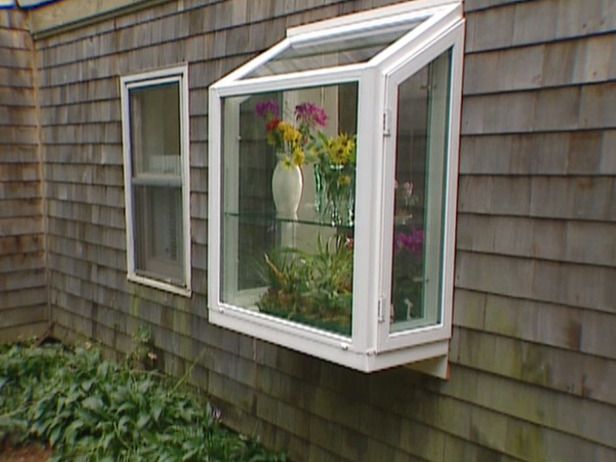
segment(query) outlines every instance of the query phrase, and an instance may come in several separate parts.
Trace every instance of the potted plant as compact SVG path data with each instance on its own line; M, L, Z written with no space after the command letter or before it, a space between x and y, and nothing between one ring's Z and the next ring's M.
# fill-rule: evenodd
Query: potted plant
M269 289L257 303L258 308L263 312L350 336L351 329L353 259L352 240L337 236L324 242L318 237L317 242L317 251L313 254L292 248L281 248L265 255L264 279Z

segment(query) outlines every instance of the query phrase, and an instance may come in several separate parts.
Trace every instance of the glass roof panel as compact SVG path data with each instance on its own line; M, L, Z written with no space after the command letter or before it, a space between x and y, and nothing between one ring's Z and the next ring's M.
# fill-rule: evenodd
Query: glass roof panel
M297 72L366 62L375 56L404 35L412 30L425 20L428 16L420 17L415 16L413 19L395 23L381 24L377 27L367 28L341 33L335 33L316 40L304 40L293 43L277 55L248 74L244 78L253 78Z

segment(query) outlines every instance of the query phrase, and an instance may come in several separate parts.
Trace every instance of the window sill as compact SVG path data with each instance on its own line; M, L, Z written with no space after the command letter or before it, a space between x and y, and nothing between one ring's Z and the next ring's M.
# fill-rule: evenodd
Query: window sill
M395 349L378 351L371 347L365 348L353 341L353 338L335 334L286 320L273 318L269 315L242 308L226 305L213 308L210 299L209 323L306 354L366 373L403 365L429 375L444 379L448 377L449 336L443 333L443 328L428 328L426 333L432 339L421 341ZM440 334L433 331L439 330Z
M186 288L171 284L166 282L145 277L134 274L128 274L126 279L130 282L136 283L150 287L156 289L174 294L190 298L192 294L190 287Z

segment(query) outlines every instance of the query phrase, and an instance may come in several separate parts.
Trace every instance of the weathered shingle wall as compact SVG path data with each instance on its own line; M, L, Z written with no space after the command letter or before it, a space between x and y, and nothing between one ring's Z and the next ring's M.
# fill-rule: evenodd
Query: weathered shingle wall
M616 326L616 186L616 119L611 109L616 101L616 6L615 2L563 0L522 2L466 1L468 23L466 46L456 278L454 357L457 364L451 384L443 389L457 398L502 415L470 422L478 431L475 437L493 447L526 460L610 460L616 457L613 433L608 429L616 414L616 395L611 384L616 377L616 342L611 334ZM457 390L455 374L461 368L475 376L476 386Z
M37 119L32 64L32 41L28 31L27 16L23 12L14 10L0 10L0 341L7 341L42 333L46 328L47 317L44 263L44 247L40 171L37 147Z
M180 375L197 359L192 379L222 407L224 421L238 430L259 434L267 445L287 449L292 460L571 461L616 459L612 422L616 421L616 345L613 334L616 329L616 171L614 102L616 94L616 11L612 0L468 0L465 79L463 105L456 284L451 378L447 383L401 368L365 375L208 325L206 308L207 200L207 86L282 37L286 27L391 2L383 1L193 0L166 4L37 41L40 78L42 137L49 205L49 252L51 296L56 334L66 338L90 335L118 354L130 348L130 336L142 323L151 326L164 370ZM191 150L191 230L194 294L190 300L126 282L119 76L188 61L189 67Z

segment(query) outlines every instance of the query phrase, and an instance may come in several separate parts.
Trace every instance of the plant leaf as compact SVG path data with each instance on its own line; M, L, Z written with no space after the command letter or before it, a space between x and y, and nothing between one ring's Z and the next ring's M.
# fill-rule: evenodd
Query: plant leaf
M101 411L104 407L104 403L103 402L100 398L95 396L96 397L89 397L83 400L82 402L82 406L86 409L96 412L97 412Z

